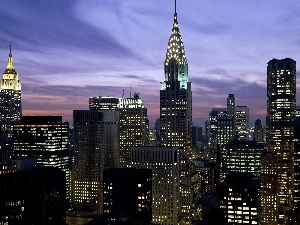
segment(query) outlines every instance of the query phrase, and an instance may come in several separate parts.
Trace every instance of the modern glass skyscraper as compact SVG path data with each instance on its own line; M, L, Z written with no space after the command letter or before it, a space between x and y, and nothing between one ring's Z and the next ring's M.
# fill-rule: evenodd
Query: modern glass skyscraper
M267 73L267 130L267 140L268 150L272 156L273 160L275 156L274 168L268 172L272 177L274 174L277 181L276 186L272 188L276 190L276 196L270 196L267 192L266 186L271 185L263 180L262 199L262 208L267 207L267 204L271 204L275 211L274 217L267 216L268 211L262 211L263 215L262 214L263 223L272 224L276 222L279 224L286 224L288 219L288 214L292 207L294 187L294 125L296 110L296 62L292 59L286 58L281 60L273 59L268 62ZM275 201L268 201L271 199Z
M0 84L0 138L0 174L3 173L10 172L12 169L12 161L11 163L12 155L12 151L11 144L12 138L13 124L20 121L21 117L21 83L19 79L18 74L14 68L12 55L10 46L10 52L8 58L8 62L7 67L3 74L3 77Z
M160 101L161 142L163 146L171 146L179 148L180 162L180 180L181 184L180 188L181 198L181 215L186 218L189 217L190 210L192 206L193 197L191 183L187 177L191 177L191 161L192 155L191 140L192 118L192 99L191 82L188 81L188 63L185 54L184 46L178 25L176 9L176 3L175 6L175 10L174 19L171 36L170 36L164 64L165 80L161 82Z

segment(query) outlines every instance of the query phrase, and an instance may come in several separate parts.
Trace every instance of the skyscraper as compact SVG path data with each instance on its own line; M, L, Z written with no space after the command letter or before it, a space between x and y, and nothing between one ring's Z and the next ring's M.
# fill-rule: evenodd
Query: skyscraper
M123 98L103 97L101 96L97 97L93 97L89 99L89 108L92 110L114 110L119 113L120 143L120 167L131 167L130 148L133 146L144 146L148 145L149 141L148 133L149 127L149 122L147 116L147 109L144 104L140 93L134 93L134 96L129 98Z
M164 66L165 80L161 82L160 101L161 142L163 146L175 146L179 148L180 161L181 167L181 185L180 189L181 195L181 213L183 217L188 218L193 201L192 184L188 178L193 173L191 165L192 152L191 143L192 115L192 99L191 82L188 81L188 65L182 39L178 25L176 9L176 0L175 3L175 10L173 26L171 35L169 39Z
M105 110L73 110L74 124L74 165L72 173L73 177L74 192L72 194L75 207L98 211L98 213L102 214L103 200L103 170L106 168L115 168L119 166L119 115L117 111Z
M12 151L11 144L12 138L13 124L20 121L22 112L21 111L21 84L17 73L14 68L13 60L10 45L10 52L8 58L8 62L7 67L3 74L3 77L0 84L0 138L0 174L3 173L10 172L12 169L12 161L11 163L12 155Z
M292 207L294 187L294 134L294 125L296 110L296 62L292 59L286 58L281 60L273 59L268 62L267 73L267 130L268 128L267 137L268 152L275 157L273 172L276 177L276 196L271 196L267 193L262 192L262 207L264 207L264 202L269 202L264 198L269 197L273 199L270 203L275 210L275 218L269 218L269 221L262 221L269 224L277 222L279 224L286 224L288 219L288 214ZM270 185L268 184L263 181L263 185Z

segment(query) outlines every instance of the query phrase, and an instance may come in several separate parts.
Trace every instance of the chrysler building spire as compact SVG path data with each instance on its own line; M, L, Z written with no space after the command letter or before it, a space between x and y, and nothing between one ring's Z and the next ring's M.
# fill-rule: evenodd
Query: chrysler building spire
M177 18L176 0L175 1L175 10L174 19L171 36L170 36L167 49L165 63L165 80L171 81L173 80L180 81L181 83L181 88L185 88L187 87L188 77L188 66L187 59L186 59L184 47L181 35L179 29Z

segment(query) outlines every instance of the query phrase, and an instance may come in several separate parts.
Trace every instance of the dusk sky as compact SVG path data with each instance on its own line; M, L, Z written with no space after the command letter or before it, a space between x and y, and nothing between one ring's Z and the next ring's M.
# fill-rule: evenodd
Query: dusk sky
M106 96L121 97L124 89L125 97L129 97L130 91L140 93L147 108L151 127L159 116L159 98L160 82L164 80L164 63L169 37L172 29L174 10L174 0L83 0L79 1L65 0L42 1L38 0L23 1L3 0L0 4L0 68L4 72L11 42L15 69L19 74L22 85L22 99L23 115L61 115L72 124L72 114L74 109L88 109L88 98L94 96ZM274 58L291 58L297 61L300 57L300 0L294 0L212 0L177 0L177 8L179 27L183 40L189 67L189 79L192 83L193 99L193 125L203 125L213 107L225 107L228 94L233 93L236 98L236 105L249 105L251 126L256 119L261 119L265 125L266 107L266 69L268 61ZM299 78L297 92L299 93Z

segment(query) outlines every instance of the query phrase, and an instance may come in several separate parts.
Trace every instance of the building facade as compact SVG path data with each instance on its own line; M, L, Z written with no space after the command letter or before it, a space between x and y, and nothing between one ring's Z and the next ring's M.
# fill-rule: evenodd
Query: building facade
M179 220L180 200L180 182L179 178L180 168L180 164L179 151L177 147L158 147L148 146L146 147L132 147L131 155L132 161L132 167L139 169L141 168L152 169L152 223L160 225L171 225L178 224Z
M104 194L103 206L104 214L103 214L110 224L122 224L122 221L127 224L150 224L152 219L152 169L118 168L109 168L104 170L103 178L104 176L103 189Z
M235 113L235 134L239 140L249 140L249 107L245 106L236 106Z
M115 168L119 166L119 115L117 111L105 110L73 110L74 126L74 166L72 170L72 180L74 188L72 195L72 199L75 207L93 210L101 215L103 212L103 170L110 167Z
M41 167L28 170L14 172L12 173L0 175L0 184L1 188L0 197L0 224L14 224L19 225L23 224L40 225L66 225L66 212L67 208L66 195L66 187L65 172L64 172L58 168L50 167Z
M238 173L232 172L227 175L225 182L221 184L220 189L220 207L223 211L228 224L258 224L259 220L259 192L260 184L258 180L252 178L252 174L246 173Z
M254 179L260 179L261 175L262 165L261 161L262 157L265 147L265 143L258 143L255 141L249 141L233 140L224 145L226 153L223 157L224 167L223 173L226 175L231 172L247 173L251 173Z
M8 62L7 67L4 72L3 77L0 84L0 132L0 174L10 172L12 171L12 160L13 153L11 145L12 140L13 124L19 122L21 118L22 113L21 102L21 83L18 74L14 68L13 60L11 50L10 46L10 52L8 58Z
M89 104L90 110L114 110L119 113L120 143L120 166L124 168L130 167L131 163L130 152L130 148L133 146L144 146L148 145L149 141L149 122L147 116L147 109L144 105L143 101L139 93L134 93L134 96L129 98L121 98L103 97L101 96L97 97L93 97L89 99Z
M69 122L63 122L61 116L22 116L20 123L14 125L13 130L13 146L14 158L34 158L35 160L36 166L51 166L59 168L66 173L67 196L69 199L70 185L70 177L69 154Z

